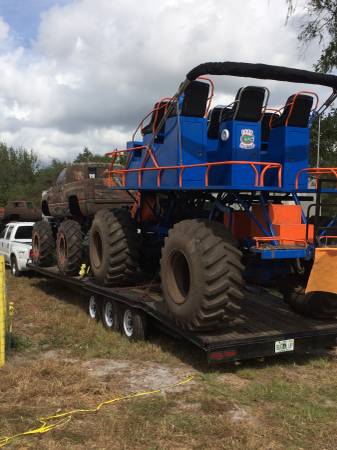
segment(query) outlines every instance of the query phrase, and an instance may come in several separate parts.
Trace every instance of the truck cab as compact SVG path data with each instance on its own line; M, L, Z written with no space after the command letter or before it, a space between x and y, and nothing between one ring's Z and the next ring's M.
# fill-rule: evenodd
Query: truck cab
M24 271L28 270L27 263L30 256L32 237L32 231L34 222L10 222L5 226L0 235L0 255L4 256L6 265L10 266L12 275L19 276Z

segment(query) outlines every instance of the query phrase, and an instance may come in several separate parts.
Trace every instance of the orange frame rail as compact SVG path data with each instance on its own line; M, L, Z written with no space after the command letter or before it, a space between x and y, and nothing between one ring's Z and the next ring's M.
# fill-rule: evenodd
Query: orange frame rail
M152 150L149 146L145 145L122 150L115 150L112 152L106 154L106 156L111 156L112 160L110 168L108 172L108 180L107 184L112 187L113 183L113 175L120 175L122 186L126 186L126 174L131 173L138 173L137 182L139 189L142 185L142 176L144 172L153 171L157 171L157 187L161 187L161 176L163 171L168 170L179 170L179 187L183 188L183 175L185 170L200 167L205 167L206 169L204 181L205 187L209 187L209 173L212 167L218 166L235 165L247 165L251 167L254 173L255 180L254 187L264 187L265 174L268 170L277 169L278 173L278 187L282 187L282 166L280 163L264 162L242 161L228 161L210 162L186 165L160 166ZM114 169L114 165L119 154L127 153L130 154L131 152L146 149L145 154L141 163L141 167L128 169ZM150 158L153 164L153 167L145 167L146 163ZM260 175L257 167L258 167L262 167Z
M282 242L297 242L300 244L304 244L302 245L306 248L308 244L308 243L306 239L286 238L279 236L265 236L261 237L253 237L253 238L256 242L256 249L260 248L260 244L266 242L270 242L277 241L281 243Z
M324 167L320 168L308 168L302 169L297 173L295 181L295 188L298 189L299 181L300 177L303 173L307 173L309 175L313 175L316 179L316 184L317 186L317 181L321 175L333 175L337 178L337 168L327 168Z

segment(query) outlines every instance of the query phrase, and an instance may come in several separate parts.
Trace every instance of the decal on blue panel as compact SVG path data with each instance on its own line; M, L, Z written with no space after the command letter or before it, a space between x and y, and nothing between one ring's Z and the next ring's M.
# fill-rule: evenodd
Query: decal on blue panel
M240 143L239 147L243 149L254 149L255 147L255 138L254 131L251 129L241 129Z

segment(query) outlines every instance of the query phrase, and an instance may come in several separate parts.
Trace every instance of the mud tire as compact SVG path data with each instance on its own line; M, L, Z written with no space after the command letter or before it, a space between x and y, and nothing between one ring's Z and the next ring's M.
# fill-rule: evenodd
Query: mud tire
M137 233L137 227L130 214L126 209L119 209L109 210L105 209L99 211L95 216L90 233L90 259L91 269L97 282L104 285L131 283L138 269L139 259L139 237Z
M56 251L58 268L63 275L71 276L72 275L78 275L82 261L83 251L83 235L80 224L74 220L67 219L61 223L58 229L56 243Z
M169 232L162 250L161 265L161 281L164 298L169 312L181 327L191 329L214 329L233 323L238 317L244 297L245 284L242 276L244 267L241 262L242 254L237 247L237 243L230 233L222 224L199 219L178 222Z
M48 267L54 265L54 258L55 242L51 225L47 221L39 221L34 224L32 234L32 260L35 265L42 267Z

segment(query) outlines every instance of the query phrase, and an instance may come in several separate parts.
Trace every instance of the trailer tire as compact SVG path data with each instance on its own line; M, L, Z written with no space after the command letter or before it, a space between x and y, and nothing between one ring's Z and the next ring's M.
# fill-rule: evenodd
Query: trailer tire
M99 321L100 313L99 309L99 305L97 296L92 294L88 299L88 314L90 319L97 321Z
M161 267L161 281L163 294L169 313L176 321L179 326L190 329L214 329L225 324L230 324L238 318L244 294L243 266L241 262L242 254L230 232L220 223L199 219L191 219L177 223L169 232L162 250Z
M80 224L74 220L69 219L62 222L58 229L56 243L56 251L58 268L63 275L78 275L82 261L83 249L82 243L83 239L83 235Z
M110 330L119 330L119 318L118 309L115 302L110 299L106 298L102 300L101 307L101 320L103 325L105 329Z
M104 285L109 285L117 283L124 283L132 281L134 276L138 269L139 257L139 238L136 225L128 211L124 209L119 209L109 210L105 209L99 211L95 216L90 233L90 262L92 271L96 281Z
M32 234L32 260L35 265L42 267L48 267L53 265L54 261L54 256L55 242L51 225L47 221L43 220L35 223L33 227Z
M137 341L146 340L147 324L146 316L140 312L130 308L126 308L122 314L122 331L125 336L130 340Z

